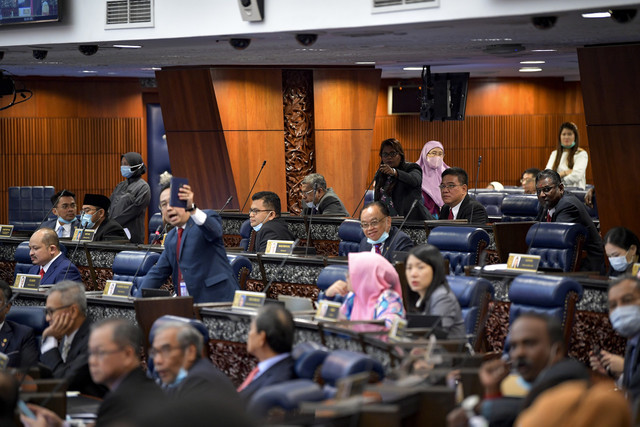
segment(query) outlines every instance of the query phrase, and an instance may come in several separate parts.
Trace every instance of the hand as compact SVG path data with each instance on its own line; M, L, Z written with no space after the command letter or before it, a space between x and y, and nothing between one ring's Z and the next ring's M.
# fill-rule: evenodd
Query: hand
M338 294L344 296L345 296L349 293L348 287L346 282L342 280L339 280L335 282L325 291L325 295L328 297L333 297Z
M186 184L182 186L181 186L179 190L178 191L178 198L181 200L185 200L188 208L192 206L194 197L194 193L192 191L190 186Z
M48 409L32 404L26 404L33 412L36 416L36 419L29 418L22 414L20 415L20 419L23 425L27 427L61 427L63 424L63 422L55 413Z
M458 407L451 411L447 416L447 427L465 427L469 425L468 422L469 422L466 411L462 408Z
M393 168L386 164L382 164L379 169L381 173L388 175L395 176L397 176L397 173L394 168Z
M65 309L56 316L54 316L52 321L48 327L43 331L42 337L43 339L49 336L55 337L58 341L61 340L64 335L66 335L72 325L74 320L71 313Z
M620 376L623 372L624 368L624 358L621 356L613 354L603 350L601 350L601 362L605 369L608 369L611 374L616 377Z
M500 383L510 374L510 368L509 363L501 359L496 359L485 362L481 366L479 372L479 378L484 388L486 394L494 395L500 393Z
M593 187L588 189L586 193L584 199L584 201L585 205L591 208L593 208L593 200L595 193L595 191Z
M562 177L565 177L571 174L573 170L571 169L567 169L569 170L564 171Z
M590 353L589 358L590 365L592 369L593 370L605 375L607 374L606 369L602 363L601 359L601 355L603 352L602 350L599 355L593 352Z

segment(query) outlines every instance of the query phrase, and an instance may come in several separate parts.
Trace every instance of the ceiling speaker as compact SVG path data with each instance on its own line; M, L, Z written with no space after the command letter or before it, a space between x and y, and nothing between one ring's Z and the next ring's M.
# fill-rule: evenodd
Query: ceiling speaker
M243 21L262 21L264 16L264 0L237 0L239 5L240 11Z

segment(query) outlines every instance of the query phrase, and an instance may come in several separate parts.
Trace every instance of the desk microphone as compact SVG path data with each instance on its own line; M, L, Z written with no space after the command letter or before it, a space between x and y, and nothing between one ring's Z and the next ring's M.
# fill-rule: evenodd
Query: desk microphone
M229 203L230 203L233 198L233 196L230 196L227 200L223 206L218 212L218 214L221 214Z
M86 223L85 225L83 225L82 229L78 234L78 239L75 245L74 250L71 255L71 257L68 257L69 263L64 275L63 280L66 280L67 275L72 261L71 261L73 257L74 257L83 236L83 234L87 227Z
M162 225L159 225L154 233L154 234L153 238L144 254L142 261L138 266L138 267L131 281L134 287L135 285L135 279L137 276L139 272L141 267L144 263L152 246L159 238L162 234L163 235L166 231L168 224L163 227ZM162 229L162 233L160 233L161 228Z
M403 221L398 229L398 230L391 241L390 241L388 247L385 243L385 252L383 256L387 257L386 256L395 240L398 236L400 232L417 203L418 199L414 199L410 209L407 214L404 218Z
M257 182L263 169L267 162L268 161L264 160L258 174L255 179L253 184L242 207L239 212L243 212L245 206L248 201Z
M60 194L55 200L51 207L36 229L36 230L40 228L45 221L46 221L48 217L51 213L53 209L57 204L59 201L59 200L67 191L68 190L64 189L60 192Z
M475 187L474 192L475 192L474 197L477 202L477 195L479 172L482 160L482 156L480 155L478 159L478 163L475 183ZM473 208L472 208L470 217L469 222L470 225L473 224Z
M308 230L306 242L305 252L305 256L307 256L310 242L311 234L311 227L313 215L315 208L315 206L314 207L310 209L310 212L308 226ZM313 200L314 206L315 204L315 200L316 198L318 183L314 184L313 195Z
M369 189L375 180L375 174L374 177L370 183L365 190L365 191L362 197L356 207L352 215L351 216L352 218L356 218L356 216L355 215L360 205L363 201L366 196L367 191L369 191Z
M274 279L281 271L284 265L289 259L293 254L293 252L300 240L298 237L294 242L290 253L284 257L284 258L274 273L274 274L262 292L266 295L268 291L272 285Z

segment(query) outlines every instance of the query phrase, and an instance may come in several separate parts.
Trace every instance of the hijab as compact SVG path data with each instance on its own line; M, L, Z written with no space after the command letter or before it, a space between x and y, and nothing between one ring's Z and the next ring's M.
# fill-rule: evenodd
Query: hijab
M142 176L146 171L146 167L143 162L142 156L136 152L129 152L122 155L121 158L124 157L129 165L133 167L141 164L143 165L133 170L133 175L129 178L136 178Z
M442 180L441 173L450 167L442 161L440 167L434 168L430 166L427 160L427 153L435 148L440 148L444 151L443 145L439 142L434 140L426 143L423 148L417 163L422 168L422 191L431 197L432 200L440 207L442 207L444 203L442 199L439 187Z
M398 274L393 266L381 255L374 252L352 252L348 254L348 267L351 285L354 295L353 308L352 308L350 320L373 320L378 299L383 292L390 289L402 295L400 280Z

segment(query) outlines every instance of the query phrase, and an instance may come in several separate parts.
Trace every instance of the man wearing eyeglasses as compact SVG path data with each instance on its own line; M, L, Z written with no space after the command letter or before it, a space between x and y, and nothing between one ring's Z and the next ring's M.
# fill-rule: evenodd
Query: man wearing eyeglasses
M382 255L392 263L394 255L397 251L407 251L414 246L413 242L408 235L403 232L396 227L391 225L391 219L389 212L384 204L378 201L374 201L365 206L360 215L360 220L362 229L365 236L361 241L359 247L359 252L371 251Z
M55 378L65 378L68 382L68 390L77 391L94 396L101 397L105 394L106 388L93 382L89 374L88 355L88 345L91 321L87 317L87 307L84 284L70 281L63 281L51 288L46 300L46 319L49 325L43 332L40 361L51 370Z
M249 216L250 223L253 230L249 246L248 251L253 252L265 252L268 240L283 240L292 241L296 239L289 230L287 223L281 217L281 204L279 196L275 193L267 191L261 191L253 195Z
M95 229L96 231L92 241L121 241L128 242L129 239L121 225L113 219L109 218L108 213L111 202L109 198L100 194L88 194L84 197L82 209L81 225L89 229Z
M529 168L524 171L521 178L521 185L524 191L524 194L536 194L535 179L540 170L536 168Z
M48 228L53 229L60 238L72 238L75 228L80 227L80 222L76 217L76 207L75 194L67 190L63 190L53 195L50 199L52 204L52 213L57 216L57 218L43 222L39 228Z
M536 191L540 206L536 220L542 222L558 222L582 224L587 229L588 234L584 249L587 253L587 257L583 259L580 270L585 271L594 271L604 275L605 270L603 242L592 220L583 203L576 196L565 190L560 177L556 171L545 169L536 176Z
M468 187L468 176L466 171L457 167L452 167L442 172L442 182L439 186L444 204L441 210L440 220L467 219L469 224L482 225L486 224L488 217L485 207L480 203L473 199L471 199L467 193Z
M320 174L315 173L306 176L301 182L301 186L302 202L306 204L303 210L303 215L310 215L312 211L320 215L349 216L349 214L341 200L331 188L327 188L327 184L325 178Z

